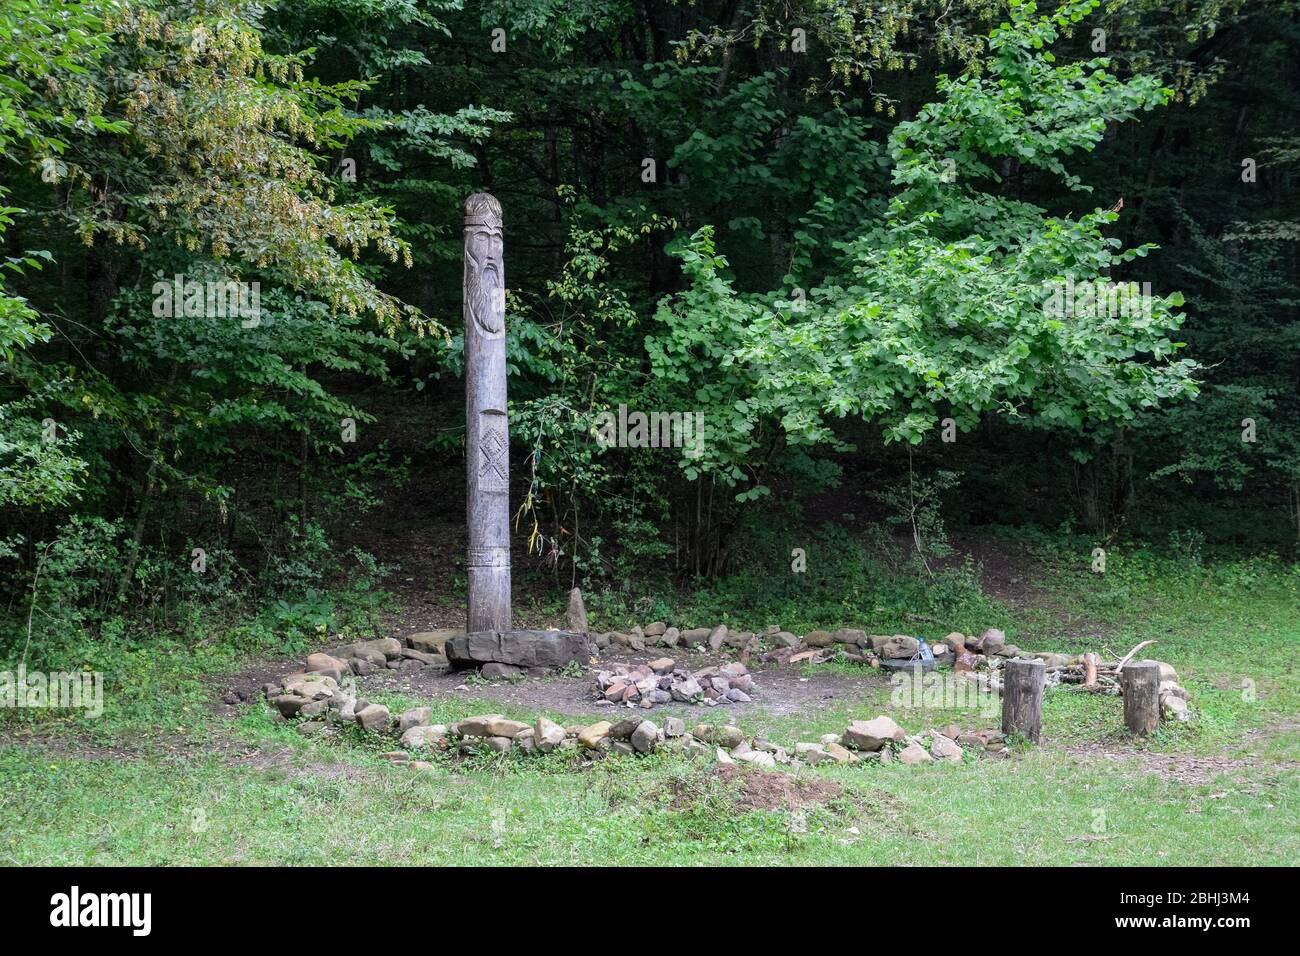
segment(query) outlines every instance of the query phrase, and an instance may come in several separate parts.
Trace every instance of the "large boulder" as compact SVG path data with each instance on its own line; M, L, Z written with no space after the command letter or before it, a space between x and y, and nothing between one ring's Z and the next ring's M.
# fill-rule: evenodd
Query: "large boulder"
M562 667L571 662L585 660L593 654L587 635L569 631L513 630L504 632L486 631L457 635L447 640L445 650L449 662L456 668L476 667L489 663L498 663L521 667Z

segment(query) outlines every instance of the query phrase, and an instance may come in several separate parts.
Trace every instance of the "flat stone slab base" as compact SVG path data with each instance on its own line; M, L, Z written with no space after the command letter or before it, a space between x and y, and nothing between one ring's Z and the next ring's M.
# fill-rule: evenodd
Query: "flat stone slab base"
M479 667L488 663L497 663L523 667L562 667L573 661L586 661L594 654L586 634L565 631L543 630L514 630L505 632L485 631L456 635L447 640L444 651L452 668Z

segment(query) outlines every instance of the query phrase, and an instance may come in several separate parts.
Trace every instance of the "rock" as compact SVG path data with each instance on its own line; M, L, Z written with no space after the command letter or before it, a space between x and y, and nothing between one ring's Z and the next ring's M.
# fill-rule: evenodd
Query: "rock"
M508 752L513 747L513 741L510 737L504 736L491 736L484 738L484 743L488 750L493 752L502 753Z
M923 747L916 743L911 743L898 754L898 761L906 765L914 765L928 763L932 762L931 754Z
M280 694L271 701L282 716L287 718L296 716L303 707L310 703L310 699L294 694Z
M633 756L635 751L631 744L625 740L613 740L610 745L611 752L619 756Z
M489 735L489 726L493 720L504 719L502 715L494 714L470 717L462 720L452 726L451 730L454 735L462 737L485 737Z
M838 744L841 739L840 735L832 733L822 735L819 739L823 745L834 743Z
M842 740L847 745L863 751L876 751L889 742L901 741L906 734L896 722L887 716L883 715L869 721L853 721L845 731Z
M486 679L506 679L511 680L524 676L521 668L513 665L494 662L490 662L483 665L480 670L480 676Z
M650 662L648 666L655 674L665 674L671 672L675 665L675 661L671 658L663 657Z
M355 716L356 723L368 732L377 733L385 733L389 728L391 718L389 710L386 706L379 704L370 704L363 709L357 712Z
M611 634L607 632L593 635L592 641L598 649L604 649L609 647L611 643Z
M733 765L735 762L731 756L721 747L717 747L715 754L716 759L719 764L729 765Z
M830 755L835 762L840 763L855 763L859 760L854 754L839 744L833 742L825 744L825 752Z
M691 702L703 693L703 689L693 677L673 684L670 692L674 700L682 702Z
M702 643L708 640L712 632L710 628L695 628L686 630L681 633L681 638L684 643L690 646Z
M608 734L611 739L616 740L626 739L632 736L644 719L639 716L631 716L615 722L610 728Z
M328 675L313 673L300 673L287 676L280 681L285 692L292 693L310 700L327 698L333 695L339 688L338 682Z
M834 643L834 636L831 632L820 630L815 630L803 636L803 641L807 646L818 648L827 647Z
M741 662L729 662L717 668L718 675L728 678L739 678L748 676L748 670L746 665Z
M313 720L299 723L296 729L298 734L305 737L319 735L326 730L326 724L322 721Z
M916 655L919 645L915 638L905 635L894 635L884 644L880 651L881 656L890 659L909 659Z
M1191 717L1187 701L1174 695L1166 694L1159 699L1162 712L1166 717L1171 717L1180 721L1186 721Z
M995 628L988 628L980 637L977 642L977 647L986 655L996 654L998 650L1006 644L1006 638L1004 632Z
M586 661L591 655L591 646L585 634L562 631L513 630L504 632L486 631L457 635L446 640L446 654L453 667L471 667L489 663L509 664L518 667L562 667L574 661Z
M644 636L649 637L658 637L663 635L667 629L666 623L661 621L656 621L645 626L643 630Z
M723 695L725 699L734 703L747 703L751 702L752 698L742 690L733 687L727 690Z
M336 681L340 681L343 675L351 673L351 665L346 661L325 653L313 653L307 657L306 671L328 675Z
M736 759L742 760L756 766L762 767L766 769L774 769L776 762L774 755L770 753L753 750L741 755L737 755Z
M836 761L835 757L828 753L823 745L810 743L796 743L796 757L810 764L830 763Z
M560 747L565 738L565 732L563 727L543 716L539 716L533 727L533 735L536 749L542 753L549 753Z
M965 652L966 648L965 644L966 640L964 635L960 632L952 632L943 638L943 642L950 650L955 655L959 655Z
M402 747L408 749L425 749L445 746L446 742L447 727L443 725L433 725L421 724L409 727L402 734L400 741Z
M670 738L683 736L686 732L684 721L675 717L667 717L664 723L664 730L665 736Z
M328 707L328 702L325 700L315 700L307 702L299 711L298 715L303 718L315 718L320 717L326 714Z
M518 734L526 730L530 730L532 726L527 723L502 717L494 716L486 723L486 736L496 736L513 738Z
M1021 652L1018 646L1009 644L996 648L991 655L1003 658L1012 658L1019 657Z
M580 588L575 587L569 592L566 619L566 629L570 632L580 634L588 633L588 617Z
M655 724L647 720L640 723L630 737L631 746L638 752L645 754L652 753L657 744L659 731Z
M1178 677L1176 670L1172 666L1165 662L1159 661L1154 661L1159 667L1159 680L1162 682L1168 681L1177 683Z
M600 748L602 743L607 739L612 725L606 721L600 721L584 728L578 735L577 739L580 746L589 750L595 750Z
M532 727L527 727L512 738L513 746L525 754L529 754L533 752L536 746Z
M733 725L725 725L714 728L713 742L729 749L739 746L745 739L741 729Z
M677 646L681 639L681 633L677 627L668 627L660 639L661 645L667 647L673 647Z
M776 646L789 648L797 646L798 642L798 637L790 632L786 631L780 631L772 636L772 641Z
M386 660L395 660L401 657L402 643L393 638L382 638L358 643L353 646L360 652L364 652L368 659L373 659L374 654L382 654ZM356 656L362 656L359 652Z
M865 632L861 630L849 628L841 628L834 633L834 642L840 644L861 645L869 643Z
M432 712L431 707L420 707L410 709L402 713L398 718L399 732L404 733L412 727L427 725L431 722Z
M444 666L448 664L447 658L440 654L429 653L419 650L411 648L403 648L401 653L404 660L415 662L427 666Z
M961 763L964 755L962 747L950 738L932 731L931 753L934 758L946 760L955 763Z
M708 639L708 648L715 653L721 649L728 633L728 629L726 625L719 625L710 632Z
M756 635L752 632L739 632L729 631L725 639L725 644L730 647L737 649L742 649L751 645L756 639Z
M359 676L367 676L373 673L377 668L375 664L359 657L350 658L353 673Z
M1168 694L1184 700L1189 700L1189 694L1182 686L1171 680L1162 680L1159 685L1158 694L1162 697Z
M414 633L405 638L407 645L412 649L425 653L445 657L445 645L450 638L465 633L456 629L439 629L430 631Z

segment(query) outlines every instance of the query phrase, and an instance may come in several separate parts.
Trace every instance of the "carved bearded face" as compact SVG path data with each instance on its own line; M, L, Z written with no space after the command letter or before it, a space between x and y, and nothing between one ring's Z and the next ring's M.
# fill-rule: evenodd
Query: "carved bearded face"
M505 297L502 237L500 229L481 225L468 226L470 231L466 248L465 273L466 306L479 332L488 337L500 337L504 331L504 301Z

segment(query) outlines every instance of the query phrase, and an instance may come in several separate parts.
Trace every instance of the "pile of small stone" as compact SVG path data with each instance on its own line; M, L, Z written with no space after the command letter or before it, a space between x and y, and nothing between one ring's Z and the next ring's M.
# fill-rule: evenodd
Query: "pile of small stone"
M795 753L809 763L835 762L854 763L864 760L877 760L882 763L898 762L911 765L943 760L953 763L963 762L967 749L977 752L1000 753L1006 750L1006 736L997 730L964 731L955 723L929 731L927 735L909 735L890 718L882 715L868 721L852 721L842 734L827 734L817 743L798 743Z
M749 703L754 687L753 679L744 663L732 662L706 668L693 672L678 666L672 658L664 657L639 665L615 664L611 669L598 671L595 676L595 695L598 702L646 709L673 702L699 704L707 706L735 703Z

